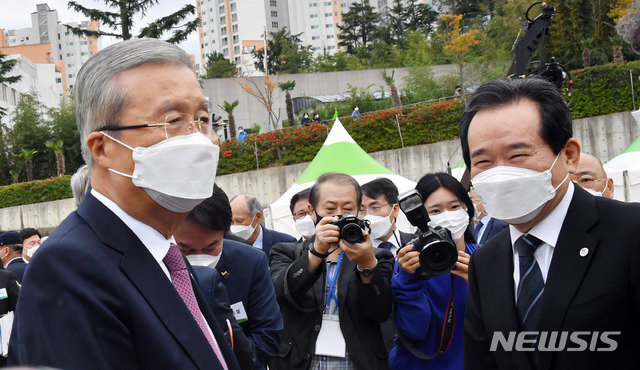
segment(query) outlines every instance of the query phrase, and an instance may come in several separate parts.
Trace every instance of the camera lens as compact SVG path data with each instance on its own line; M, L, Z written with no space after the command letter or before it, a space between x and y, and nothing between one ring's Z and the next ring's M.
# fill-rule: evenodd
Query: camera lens
M362 234L362 230L360 226L354 223L351 223L344 226L341 231L341 238L350 243L355 243L363 241Z
M449 243L442 241L435 241L430 244L426 245L421 252L419 257L421 266L435 275L443 274L450 271L454 267L457 260L457 249Z

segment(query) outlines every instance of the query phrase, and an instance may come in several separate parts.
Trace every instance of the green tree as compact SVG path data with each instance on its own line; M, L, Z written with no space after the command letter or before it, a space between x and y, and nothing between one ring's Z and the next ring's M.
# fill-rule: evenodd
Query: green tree
M20 81L22 75L9 76L9 75L19 60L15 59L9 59L7 55L0 53L0 84L12 84ZM4 107L0 107L0 123L7 112Z
M75 106L73 96L62 97L58 106L50 109L47 114L49 118L47 124L50 134L49 138L53 138L57 140L62 140L65 144L63 150L65 161L65 167L68 173L75 173L84 163L81 153L81 146L79 133L77 127L75 116Z
M310 46L301 46L300 34L291 34L287 27L283 27L281 30L269 33L269 38L267 42L267 66L269 74L288 74L301 73L308 70L313 60L313 53ZM264 49L260 49L252 52L257 61L256 66L258 69L264 72Z
M46 122L44 122L44 109L35 90L32 90L27 93L21 95L13 115L13 121L14 125L8 134L9 141L14 155L23 148L30 148L36 151L37 155L32 158L35 171L31 174L38 179L43 179L52 176L55 172L50 170L55 166L54 160L45 155L46 149L45 142L50 139L50 134Z
M443 49L451 56L459 68L459 72L461 92L461 97L466 104L466 97L464 85L464 80L463 69L468 60L471 47L479 43L475 36L480 31L477 29L470 30L466 33L462 33L461 27L462 15L453 15L445 14L440 17L447 23L446 34L446 38L447 42Z
M206 71L206 79L215 78L224 78L235 77L237 73L235 64L230 61L221 53L213 52L207 56Z
M290 93L295 87L297 81L294 80L285 82L277 84L280 89L285 92L285 99L287 115L289 122L289 126L294 126L295 122L293 108L293 104Z
M37 150L29 149L24 149L24 148L20 150L20 154L18 154L18 156L24 158L26 171L27 181L31 181L34 179L33 174L33 159L34 155L39 152Z
M76 1L70 0L68 4L68 8L80 13L87 17L98 21L112 30L110 32L99 30L89 30L65 25L70 31L77 35L98 37L105 36L111 36L118 39L127 40L134 37L133 33L134 19L138 14L144 16L149 9L159 4L159 0L103 0L106 6L115 11L107 11L83 6ZM191 4L187 4L172 14L158 19L150 23L139 32L138 38L146 37L159 38L168 31L173 33L166 41L173 43L184 41L191 32L195 31L200 23L200 17L190 21L185 20L196 13L196 7Z
M236 137L236 131L235 118L233 114L233 110L238 106L239 102L238 100L233 101L235 102L230 103L226 101L224 101L223 105L219 107L228 114L228 125L230 133L230 138L233 138L232 139Z
M51 149L54 153L56 158L57 169L57 173L59 177L64 176L65 172L65 160L63 152L63 140L58 140L56 141L50 141L46 142L46 146Z
M396 108L403 106L396 86L394 76L396 71L392 71L390 75L384 70L381 74L384 81L389 86L392 100L393 107Z
M379 13L375 11L374 7L370 5L369 0L365 0L361 3L356 2L351 4L348 11L342 14L342 24L337 26L340 31L338 45L345 48L348 54L356 54L363 49L366 51L372 41L371 39L380 22L380 17Z

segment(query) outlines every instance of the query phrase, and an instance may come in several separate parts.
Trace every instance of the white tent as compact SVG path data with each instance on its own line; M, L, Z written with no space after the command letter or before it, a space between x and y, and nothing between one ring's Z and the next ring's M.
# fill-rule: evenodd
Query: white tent
M614 179L614 198L620 200L628 202L640 202L640 137L638 137L620 154L612 159L604 165L605 170L608 176Z
M301 191L312 186L320 175L329 172L341 172L353 176L359 183L363 184L380 177L390 178L398 188L400 194L415 187L416 183L394 173L379 163L365 152L352 138L338 119L336 119L332 128L323 145L313 160L292 186L277 200L269 206L272 228L278 231L298 236L289 207L292 196ZM409 232L413 230L401 211L397 223L400 230Z

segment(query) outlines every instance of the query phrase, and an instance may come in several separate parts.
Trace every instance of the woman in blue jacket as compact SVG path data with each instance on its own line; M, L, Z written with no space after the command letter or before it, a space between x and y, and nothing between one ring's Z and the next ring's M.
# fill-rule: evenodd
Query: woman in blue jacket
M477 248L472 230L474 211L473 203L462 185L451 175L444 173L437 173L424 175L417 184L416 189L421 195L430 218L429 226L440 226L449 230L458 250L458 261L453 271L424 280L415 273L420 266L419 252L413 251L411 247L402 248L398 253L398 260L392 282L396 313L395 318L396 329L399 334L389 358L390 369L463 369L462 334L467 290L468 266L470 255ZM450 344L445 354L429 359L421 359L415 353L434 355L440 347L443 330L443 325L451 295L452 280L454 285L455 321Z

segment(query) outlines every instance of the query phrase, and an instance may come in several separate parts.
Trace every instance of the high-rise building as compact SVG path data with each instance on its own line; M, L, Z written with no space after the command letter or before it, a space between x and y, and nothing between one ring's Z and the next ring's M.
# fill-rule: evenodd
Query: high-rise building
M21 54L36 64L46 63L55 64L56 82L55 91L61 95L66 95L69 89L74 87L77 73L82 65L86 61L100 49L100 41L94 37L77 36L70 32L64 25L59 22L57 11L49 8L48 4L38 4L35 11L31 15L31 27L22 29L6 30L0 28L0 52L4 54ZM69 23L69 25L97 31L99 25L98 21L85 21L80 23Z

